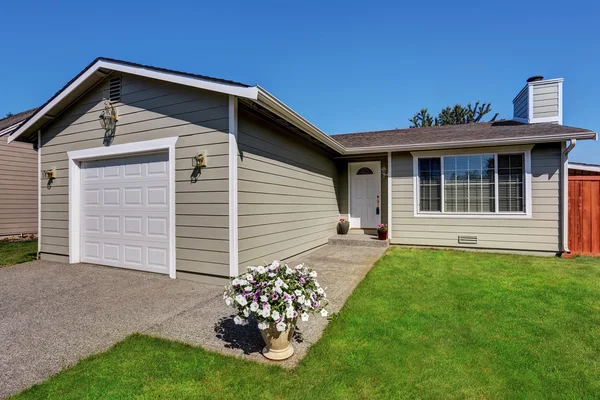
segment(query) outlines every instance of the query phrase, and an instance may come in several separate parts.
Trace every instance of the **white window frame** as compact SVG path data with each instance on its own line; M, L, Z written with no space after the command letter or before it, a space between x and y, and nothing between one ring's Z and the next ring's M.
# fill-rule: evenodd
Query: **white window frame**
M451 218L477 218L526 219L532 218L532 186L531 163L531 151L533 145L526 146L504 146L501 148L482 148L440 151L411 152L413 159L413 195L414 217ZM444 178L444 162L443 158L446 156L461 156L482 155L485 154L494 154L495 180L495 212L470 212L466 213L448 212L444 210L445 199ZM525 192L524 197L524 212L503 212L499 211L498 180L498 155L504 155L507 154L524 154L524 187ZM441 211L419 211L420 198L418 165L421 158L440 158L441 164Z
M116 145L108 147L99 147L67 152L69 163L69 263L79 263L81 259L81 240L80 236L81 230L81 163L85 161L106 159L120 157L125 157L152 153L160 151L168 151L169 157L169 181L170 191L169 214L170 218L169 235L169 249L170 253L169 266L169 275L172 280L176 278L175 200L175 146L179 136L167 138Z

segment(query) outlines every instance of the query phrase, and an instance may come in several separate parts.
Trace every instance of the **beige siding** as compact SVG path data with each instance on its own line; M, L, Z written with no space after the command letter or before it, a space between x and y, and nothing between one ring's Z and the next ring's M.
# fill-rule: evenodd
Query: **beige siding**
M337 170L332 159L315 145L298 138L294 133L281 129L261 118L255 116L241 107L239 113L239 148L240 152L238 181L239 227L239 255L240 271L248 265L286 258L327 243L328 238L335 234L339 211L336 194Z
M349 207L348 196L348 163L364 161L366 162L377 161L381 162L381 168L387 168L388 164L387 155L382 156L374 155L374 156L344 159L337 162L340 177L339 182L339 199L340 213L344 218L348 218ZM382 173L380 177L381 181L381 193L380 197L381 201L380 205L381 223L388 224L388 186L387 177L383 177Z
M530 90L533 90L533 117L535 118L554 117L559 115L559 83L548 83L550 84L536 85L532 86Z
M513 104L514 108L514 112L513 114L515 118L528 119L528 87L523 91L522 91Z
M37 232L38 212L38 199L36 183L38 178L37 159L37 152L33 150L32 145L24 143L14 142L9 145L7 143L8 134L0 137L0 171L2 175L0 182L0 237L5 236Z
M473 248L520 251L553 252L559 251L559 203L560 144L536 145L532 151L532 194L533 206L531 219L453 218L427 218L414 216L413 177L413 159L410 153L397 153L393 154L392 239L393 244ZM458 235L474 235L478 237L478 245L458 244Z
M118 125L113 144L122 144L175 136L179 136L176 147L176 222L177 270L190 273L229 276L228 227L228 96L123 74L121 103L117 103ZM44 129L42 140L42 169L56 167L57 177L51 186L46 188L46 182L42 180L42 258L64 259L68 256L68 174L67 151L85 149L103 146L103 132L98 122L98 116L103 107L102 99L107 95L108 83L105 81L83 97ZM191 182L191 158L200 150L208 150L208 167L203 169L196 184Z

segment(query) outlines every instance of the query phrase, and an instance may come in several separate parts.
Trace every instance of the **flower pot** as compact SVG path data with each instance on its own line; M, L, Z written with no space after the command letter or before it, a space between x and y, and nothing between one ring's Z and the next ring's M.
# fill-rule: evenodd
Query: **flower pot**
M378 235L378 239L381 240L386 240L387 238L388 231L386 230L379 230L377 231Z
M338 222L338 234L346 235L348 233L350 225L348 220L343 222Z
M275 323L271 323L267 329L261 331L263 339L266 345L263 350L262 354L268 359L277 361L284 360L292 356L294 352L294 349L291 343L295 327L295 321L283 332L277 331Z

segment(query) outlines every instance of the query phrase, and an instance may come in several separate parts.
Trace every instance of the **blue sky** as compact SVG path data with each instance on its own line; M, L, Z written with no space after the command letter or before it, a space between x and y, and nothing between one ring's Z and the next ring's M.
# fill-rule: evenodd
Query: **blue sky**
M508 119L512 117L512 100L530 75L541 74L548 78L564 77L564 124L600 131L600 84L598 74L600 63L600 5L588 2L509 1L479 2L434 2L357 2L351 1L255 2L154 2L150 0L142 2L48 2L12 1L2 5L0 73L0 115L39 106L98 55L261 85L327 133L339 133L407 127L409 118L423 106L436 113L444 106L478 100L491 102L495 112ZM600 142L579 142L570 160L600 163Z

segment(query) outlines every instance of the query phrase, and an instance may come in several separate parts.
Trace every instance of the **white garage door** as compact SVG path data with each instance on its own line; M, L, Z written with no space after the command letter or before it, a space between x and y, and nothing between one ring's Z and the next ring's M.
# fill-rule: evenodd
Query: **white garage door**
M167 274L169 270L169 184L168 153L146 155L98 161L84 162L81 166L82 191L81 202L81 261L86 262Z

